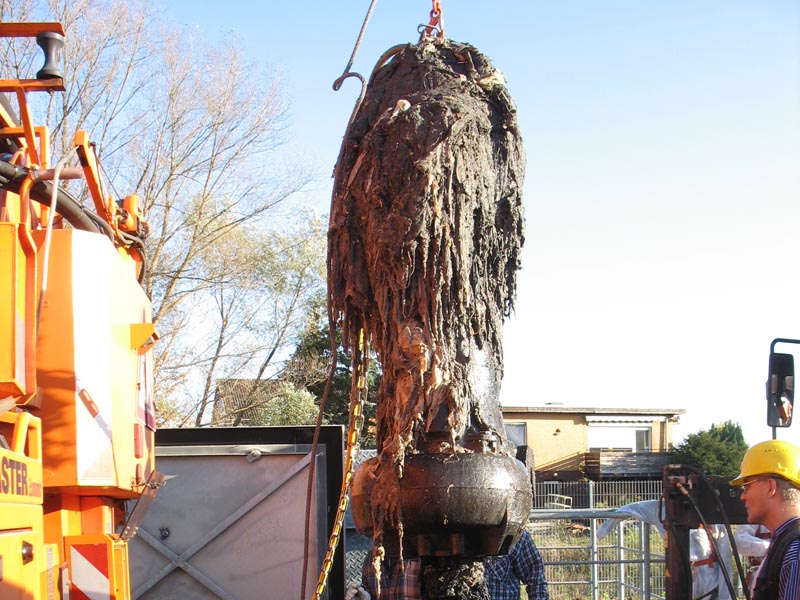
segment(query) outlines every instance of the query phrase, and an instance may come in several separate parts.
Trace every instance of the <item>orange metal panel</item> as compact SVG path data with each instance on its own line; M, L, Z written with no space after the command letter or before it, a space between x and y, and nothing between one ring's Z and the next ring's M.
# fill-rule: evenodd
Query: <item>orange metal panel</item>
M0 222L0 288L9 295L0 303L0 348L4 348L0 355L0 397L12 396L18 397L35 392L35 304L36 298L35 287L36 268L35 251L22 242L21 235L25 234L24 228L16 223Z
M0 23L0 37L34 37L39 33L46 32L57 33L63 36L65 35L62 23L57 22L36 22L14 23L5 22L7 23Z
M39 330L37 366L37 376L42 404L40 412L43 422L44 461L47 466L44 483L46 487L74 481L75 445L77 433L74 415L75 393L75 380L72 341L75 335L73 327L71 260L72 249L69 240L60 235L53 235L48 282L48 290L44 301ZM39 246L43 241L45 233L37 231L32 233Z
M15 92L19 90L32 91L65 91L62 78L54 78L44 80L32 79L0 80L0 91L5 92Z
M97 533L106 534L110 534L114 532L114 509L113 502L110 498L89 496L87 497L81 497L80 503L81 517L81 530L83 534L93 534Z
M114 586L115 598L118 600L126 600L131 598L130 577L130 563L128 557L128 547L127 543L119 542L114 544L113 549Z
M131 275L131 261L119 255L106 236L70 229L53 231L49 282L39 329L38 379L41 391L45 463L50 467L45 482L46 487L81 495L103 495L118 498L136 496L153 468L153 427L146 416L152 414L151 355L149 351L140 354L138 328L131 325L151 322L150 305L142 289ZM144 424L139 442L142 456L138 456L134 423ZM35 231L37 242L44 235Z
M43 507L44 517L44 543L54 545L57 552L54 559L57 564L66 563L66 558L64 554L64 537L71 535L79 535L81 531L80 498L74 495L66 494L45 494Z

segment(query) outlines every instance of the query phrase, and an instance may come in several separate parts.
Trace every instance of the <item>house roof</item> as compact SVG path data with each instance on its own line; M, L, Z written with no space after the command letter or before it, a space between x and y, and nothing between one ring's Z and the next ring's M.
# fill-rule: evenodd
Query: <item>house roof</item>
M658 417L674 417L685 414L686 409L668 408L632 408L578 407L559 405L531 406L513 406L503 405L502 410L503 414L531 413L568 414L575 414L603 416L626 417L624 416L639 417L647 416Z

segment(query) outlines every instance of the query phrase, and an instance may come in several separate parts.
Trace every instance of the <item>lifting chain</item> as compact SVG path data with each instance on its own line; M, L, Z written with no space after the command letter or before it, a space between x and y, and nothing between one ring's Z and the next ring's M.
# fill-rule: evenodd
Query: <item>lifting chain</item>
M358 449L359 436L364 422L363 409L368 390L367 385L367 375L369 363L368 354L368 348L364 341L364 333L362 328L360 335L358 354L358 359L353 361L353 371L352 376L356 384L351 393L350 404L350 415L347 436L343 478L338 505L326 554L324 558L316 589L311 600L318 600L322 597L333 562L333 558L340 540L346 510L349 503L350 486L354 469L354 454Z

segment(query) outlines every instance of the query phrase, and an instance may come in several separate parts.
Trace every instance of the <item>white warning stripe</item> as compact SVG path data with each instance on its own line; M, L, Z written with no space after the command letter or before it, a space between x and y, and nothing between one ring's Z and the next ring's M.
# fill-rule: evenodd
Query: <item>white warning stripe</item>
M76 588L91 600L109 600L110 596L110 586L109 579L73 546L70 549L72 585Z

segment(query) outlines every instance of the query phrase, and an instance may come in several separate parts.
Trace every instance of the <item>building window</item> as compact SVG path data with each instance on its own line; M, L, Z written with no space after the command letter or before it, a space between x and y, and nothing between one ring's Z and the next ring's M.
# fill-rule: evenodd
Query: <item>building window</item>
M598 425L590 424L588 432L588 444L590 451L619 452L633 452L635 445L635 430L629 426L624 426L616 424L606 424Z
M640 429L636 431L636 452L652 452L651 430L649 429Z
M653 452L652 419L630 419L587 416L588 432L588 447L592 449L597 448L607 452L613 451L642 452Z
M511 423L506 422L505 424L506 434L509 440L518 446L522 446L527 445L527 424L523 422Z

